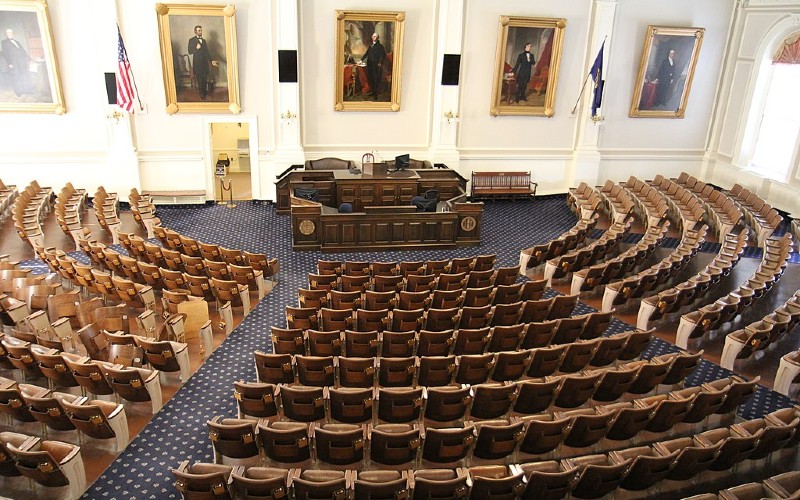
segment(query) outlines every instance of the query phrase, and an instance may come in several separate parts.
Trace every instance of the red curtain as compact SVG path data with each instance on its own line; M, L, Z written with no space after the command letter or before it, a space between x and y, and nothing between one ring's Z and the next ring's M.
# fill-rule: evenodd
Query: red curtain
M773 64L800 64L800 34L796 33L785 39L775 52L775 56L773 58Z

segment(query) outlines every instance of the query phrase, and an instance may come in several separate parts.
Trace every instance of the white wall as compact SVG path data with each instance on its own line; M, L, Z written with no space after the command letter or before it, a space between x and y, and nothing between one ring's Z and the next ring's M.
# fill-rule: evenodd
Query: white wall
M386 159L404 152L421 159L443 152L466 177L474 170L532 170L542 192L563 192L577 180L625 179L632 174L645 178L684 171L707 174L711 180L727 186L739 180L782 203L797 204L799 186L766 181L734 164L741 142L757 48L765 34L789 14L800 12L800 0L703 0L675 0L666 5L662 0L507 0L499 3L480 0L386 0L378 5L367 0L236 0L239 80L242 114L166 113L155 4L130 0L67 0L49 3L67 110L66 115L0 114L3 136L0 175L4 182L24 185L32 179L57 187L68 181L91 190L100 184L125 196L130 187L152 190L206 190L212 198L214 153L210 146L210 123L240 121L251 127L254 198L273 199L275 172L304 159L332 156L358 160L364 152L375 150ZM406 12L400 112L334 112L334 18L336 10L397 10ZM564 17L567 22L553 118L518 116L491 117L489 113L499 16ZM628 114L647 25L700 26L706 30L684 119L629 118ZM109 117L102 74L116 67L114 18L119 19L145 111L118 121ZM571 111L600 40L607 35L603 121L595 125L589 119L586 97L573 115ZM299 84L277 84L277 48L299 49ZM462 53L459 88L439 86L442 53ZM442 125L445 110L458 114L458 121ZM194 0L202 4L220 4L213 0ZM298 118L280 119L288 111Z

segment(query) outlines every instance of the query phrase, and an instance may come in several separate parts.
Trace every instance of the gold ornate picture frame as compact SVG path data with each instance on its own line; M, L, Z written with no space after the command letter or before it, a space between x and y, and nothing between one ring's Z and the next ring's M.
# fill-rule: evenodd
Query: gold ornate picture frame
M54 42L49 19L49 13L46 0L0 0L0 72L0 112L25 113L29 112L62 114L66 112L62 90Z
M180 112L227 112L238 114L241 110L239 96L235 12L234 6L158 4L156 6L158 22L167 114Z
M643 118L683 118L684 116L690 90L705 29L694 27L670 27L649 25L648 26L629 116Z
M335 97L334 110L339 111L400 111L400 105L404 22L405 12L346 11L337 9L336 14L335 49Z
M492 116L504 115L553 116L555 112L554 105L566 20L562 18L547 18L500 16L499 28L490 112Z

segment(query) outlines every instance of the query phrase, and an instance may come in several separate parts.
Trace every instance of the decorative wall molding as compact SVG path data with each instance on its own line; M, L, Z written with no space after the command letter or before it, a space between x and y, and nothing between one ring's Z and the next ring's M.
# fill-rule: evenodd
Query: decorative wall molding
M742 0L744 7L752 9L767 8L777 8L796 7L800 10L800 2L797 0Z

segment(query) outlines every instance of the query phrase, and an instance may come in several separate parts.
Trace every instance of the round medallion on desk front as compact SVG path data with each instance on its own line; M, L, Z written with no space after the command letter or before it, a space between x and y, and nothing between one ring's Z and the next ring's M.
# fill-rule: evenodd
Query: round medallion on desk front
M299 222L299 230L302 235L308 236L314 233L315 229L315 225L313 221L307 219Z
M469 232L475 229L477 223L474 217L469 216L462 218L460 225L461 229L466 232Z

